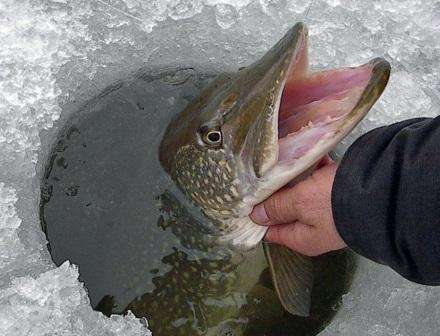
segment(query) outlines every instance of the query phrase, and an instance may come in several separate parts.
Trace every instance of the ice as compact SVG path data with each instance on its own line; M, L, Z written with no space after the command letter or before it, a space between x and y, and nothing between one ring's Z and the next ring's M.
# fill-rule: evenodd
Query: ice
M109 84L141 68L155 70L178 65L192 66L213 71L235 70L257 59L297 20L306 21L310 31L310 60L315 69L361 64L376 56L383 56L392 63L393 71L388 88L369 116L339 148L340 153L358 136L375 127L412 117L437 115L440 107L440 1L288 0L97 0L92 2L84 0L1 0L0 7L0 168L0 335L140 335L148 332L144 322L130 315L107 318L91 309L84 287L78 280L78 270L67 263L57 269L51 261L38 220L39 181L51 141L69 114ZM440 289L411 284L386 267L362 260L351 292L344 297L342 308L330 326L320 335L383 335L392 336L437 335L440 327Z
M237 20L238 16L238 13L234 7L228 4L218 4L216 7L216 21L219 26L224 29L230 28Z
M351 335L368 336L372 335L383 336L424 335L436 335L439 325L440 312L439 289L416 285L404 280L398 275L389 271L386 267L363 260L355 277L353 287L350 293L344 296L342 309L329 327L319 335Z
M146 330L139 321L131 313L125 317L113 315L110 319L101 314L92 311L85 291L77 281L78 273L77 268L66 262L58 268L48 271L35 278L29 276L19 277L12 280L11 284L0 291L0 331L2 335L42 335L55 334L78 335L146 335Z

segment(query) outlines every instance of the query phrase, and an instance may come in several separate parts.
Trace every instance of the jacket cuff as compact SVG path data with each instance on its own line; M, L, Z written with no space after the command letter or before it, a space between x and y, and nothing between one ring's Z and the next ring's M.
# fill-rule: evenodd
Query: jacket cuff
M370 194L371 190L363 190L362 184L362 180L365 173L365 155L364 151L366 144L368 147L368 138L373 135L372 133L380 132L380 129L376 129L359 138L346 152L338 167L333 184L331 198L333 217L337 231L343 240L352 250L361 255L376 262L383 264L388 264L387 260L387 252L383 250L388 243L388 233L386 228L381 226L381 221L375 218L379 209L376 208Z

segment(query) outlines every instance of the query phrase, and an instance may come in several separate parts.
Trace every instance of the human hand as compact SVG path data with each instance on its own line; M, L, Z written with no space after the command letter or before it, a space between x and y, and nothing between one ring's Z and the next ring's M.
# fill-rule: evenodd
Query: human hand
M309 177L293 186L280 190L264 201L256 206L250 216L255 223L270 226L265 237L265 241L281 244L307 256L314 256L346 247L346 246L336 229L332 214L331 193L337 167L331 160L327 160L322 167L317 169Z

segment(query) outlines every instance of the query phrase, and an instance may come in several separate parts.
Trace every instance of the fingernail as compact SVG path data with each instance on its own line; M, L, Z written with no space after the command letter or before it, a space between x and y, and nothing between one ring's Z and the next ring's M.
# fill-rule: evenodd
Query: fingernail
M251 214L250 215L251 220L260 225L267 224L269 221L269 219L266 212L263 204L261 203L254 207L254 208Z

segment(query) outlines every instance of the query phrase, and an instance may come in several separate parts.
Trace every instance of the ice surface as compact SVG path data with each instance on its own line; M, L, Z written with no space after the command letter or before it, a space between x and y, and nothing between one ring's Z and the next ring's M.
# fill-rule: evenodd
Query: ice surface
M78 270L66 262L59 267L43 273L36 278L27 276L14 278L10 284L0 291L0 332L4 335L105 335L146 335L146 328L131 313L125 317L114 315L108 318L101 314L91 310L88 298L84 290L77 280Z
M341 152L359 135L374 127L411 117L436 115L440 109L440 3L436 1L290 0L96 0L91 2L84 0L1 0L0 5L0 177L0 335L138 335L147 332L145 323L131 316L107 318L91 309L75 268L67 263L57 269L51 261L38 222L39 179L50 141L68 114L115 79L121 78L141 67L153 70L180 64L213 70L234 70L258 58L297 20L307 21L310 31L311 63L316 68L361 64L376 56L384 56L392 63L393 73L387 90L369 116L341 146ZM410 284L387 268L363 260L356 276L352 292L345 296L343 307L332 324L322 335L437 335L440 328L440 289Z

